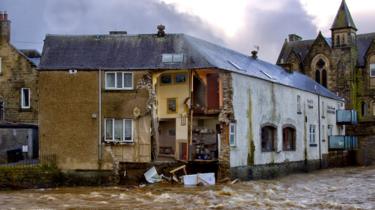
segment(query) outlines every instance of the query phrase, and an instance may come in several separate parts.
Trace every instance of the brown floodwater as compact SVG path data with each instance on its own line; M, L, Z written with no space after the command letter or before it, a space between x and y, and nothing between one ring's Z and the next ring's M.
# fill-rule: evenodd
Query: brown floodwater
M178 185L161 184L130 188L120 187L83 187L27 190L15 191L0 191L0 209L267 209L375 209L375 167L357 167L351 168L328 169L305 174L295 174L275 180L268 180L241 182L234 184L221 184L209 187L202 186L194 187L185 187Z

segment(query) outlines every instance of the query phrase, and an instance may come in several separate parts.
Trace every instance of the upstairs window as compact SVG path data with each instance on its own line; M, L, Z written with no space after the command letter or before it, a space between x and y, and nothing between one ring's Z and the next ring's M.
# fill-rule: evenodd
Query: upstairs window
M297 114L302 114L301 96L299 95L297 95Z
M170 74L164 74L160 76L160 80L161 84L172 84L172 75Z
M375 77L375 64L370 64L370 77Z
M295 151L296 149L296 132L295 128L288 126L290 127L287 127L283 128L283 150L286 151Z
M132 90L133 88L133 73L127 72L106 72L105 75L105 88L108 90Z
M277 136L276 128L272 126L263 126L261 130L261 142L262 152L268 152L275 151L276 149L276 134Z
M21 88L21 100L20 98L21 103L20 103L21 105L21 109L30 109L30 89L28 88Z
M105 141L108 142L115 142L119 143L124 142L124 143L129 142L133 142L133 123L131 119L118 119L108 118L106 119L105 120Z
M184 57L182 53L176 54L164 53L166 54L162 54L162 63L172 64L175 63L182 63L184 59Z
M230 123L229 126L229 138L230 146L236 146L236 124L234 123Z

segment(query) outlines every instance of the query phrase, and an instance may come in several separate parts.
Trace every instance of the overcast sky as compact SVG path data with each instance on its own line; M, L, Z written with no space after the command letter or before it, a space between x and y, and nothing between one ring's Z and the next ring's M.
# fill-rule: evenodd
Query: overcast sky
M316 38L318 31L322 31L325 36L330 36L329 30L342 0L0 0L0 10L6 10L12 22L12 32L11 41L17 48L34 48L41 51L45 34L105 34L112 30L126 30L129 34L148 33L156 33L156 25L165 24L167 33L186 33L227 47L248 54L256 46L260 46L259 55L261 59L274 63L285 39L289 33L297 33L305 39ZM375 0L346 0L360 34L361 33L375 32L375 25L373 21L375 17Z

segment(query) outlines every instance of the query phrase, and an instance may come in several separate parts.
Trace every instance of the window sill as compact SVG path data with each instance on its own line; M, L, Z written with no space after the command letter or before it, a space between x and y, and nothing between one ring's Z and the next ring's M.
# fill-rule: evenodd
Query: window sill
M309 144L310 147L317 147L317 144Z
M268 151L265 150L260 151L263 153L269 153L276 152L276 150L268 150L270 151L266 150Z
M131 146L135 145L135 142L125 142L111 141L105 141L103 142L107 145L126 145Z
M31 106L30 108L20 108L19 111L22 112L32 112Z
M106 93L107 92L130 92L135 91L137 90L133 88L131 89L104 89Z
M283 152L296 152L296 149L290 149L288 150L284 149Z

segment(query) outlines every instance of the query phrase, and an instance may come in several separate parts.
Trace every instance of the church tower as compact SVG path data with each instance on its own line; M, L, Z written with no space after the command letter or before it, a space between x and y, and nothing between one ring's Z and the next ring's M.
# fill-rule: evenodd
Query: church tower
M331 28L332 34L332 47L335 48L355 46L356 42L356 35L357 29L355 25L349 10L345 1L346 0L342 0L342 2L334 21L334 22Z
M355 99L354 95L357 95L352 91L355 91L356 83L356 74L357 56L358 52L357 47L357 29L351 15L345 0L342 0L341 4L331 28L332 36L332 53L331 55L333 71L333 75L335 75L334 82L336 87L331 89L336 92L342 97L346 99L347 108L351 108L355 106Z

